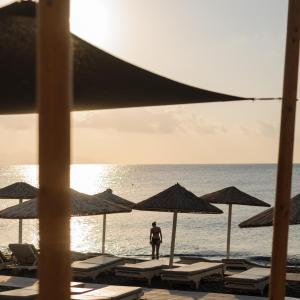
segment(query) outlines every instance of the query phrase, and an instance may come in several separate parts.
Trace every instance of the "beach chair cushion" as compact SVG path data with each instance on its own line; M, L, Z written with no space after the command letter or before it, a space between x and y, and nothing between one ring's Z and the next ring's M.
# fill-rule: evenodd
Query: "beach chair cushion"
M142 295L143 293L143 289L139 287L119 286L111 285L107 285L95 290L79 295L75 295L70 298L73 299L80 300L101 299L110 299L115 300L119 299L126 298L133 295Z
M0 299L6 300L7 299L12 299L10 300L19 299L36 299L38 295L38 289L24 288L17 288L19 289L15 289L7 291L0 292Z
M264 281L268 280L270 275L270 269L268 268L262 268L254 267L243 272L229 276L225 278L225 282L236 283L252 283Z
M168 275L192 275L201 273L216 269L217 270L222 269L224 265L221 263L203 262L199 262L197 263L191 264L172 269L166 269L162 270L162 274Z
M98 264L106 264L104 265L114 264L118 262L121 262L123 259L119 257L109 256L104 255L100 255L100 256L93 257L85 260L83 261L87 263Z
M168 264L166 260L150 260L148 261L142 262L134 264L127 264L120 266L116 267L116 270L121 271L131 271L144 272L156 270L166 268L168 267Z
M98 269L102 267L106 267L113 266L117 264L122 262L122 258L117 257L113 257L102 255L104 256L99 256L91 258L86 260L73 262L71 266L73 271L92 271Z
M0 286L5 287L20 288L24 288L30 286L31 286L37 283L37 279L33 278L22 277L12 276L0 275Z

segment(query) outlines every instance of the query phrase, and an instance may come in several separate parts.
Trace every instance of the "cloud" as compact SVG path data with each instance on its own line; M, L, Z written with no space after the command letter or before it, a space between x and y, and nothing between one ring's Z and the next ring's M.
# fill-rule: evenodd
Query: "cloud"
M259 124L259 130L262 135L269 138L277 138L279 133L279 128L272 124L264 121L259 121L258 126Z
M94 112L82 113L74 115L74 127L76 128L102 130L113 130L119 132L150 134L172 134L176 133L187 134L199 133L206 134L214 134L218 132L223 133L227 132L226 128L218 124L211 123L206 121L198 115L185 112L183 109L173 110L161 108L141 108L139 109L134 109Z
M27 114L25 115L10 115L0 116L0 127L1 129L10 130L21 131L28 130L32 130L36 128L37 128L37 115Z

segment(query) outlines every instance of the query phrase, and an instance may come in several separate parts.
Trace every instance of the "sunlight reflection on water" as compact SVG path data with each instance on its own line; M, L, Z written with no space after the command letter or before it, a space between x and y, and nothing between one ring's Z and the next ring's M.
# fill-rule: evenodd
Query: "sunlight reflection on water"
M92 194L111 188L116 194L135 202L140 201L155 194L179 181L184 186L198 195L213 191L231 185L235 185L246 192L272 204L275 192L276 167L272 165L225 165L221 166L213 165L161 165L129 166L107 165L72 165L71 172L71 187L81 192ZM107 224L106 247L107 251L118 255L148 255L150 250L149 243L149 229L152 222L156 220L163 231L163 243L161 249L163 255L169 255L172 220L172 214L168 213L134 211L129 214L107 215ZM200 254L208 256L219 256L224 254L226 241L227 206L218 206L224 211L224 215L179 214L176 241L176 253L195 254ZM232 234L232 250L233 256L263 255L269 257L271 249L272 227L261 228L239 229L238 224L245 219L263 210L262 208L234 206L233 211ZM101 250L102 216L72 217L71 224L71 246L72 250L87 252ZM4 186L17 181L24 181L37 185L37 166L11 166L1 168L0 179L0 186ZM17 241L17 235L18 229L16 220L0 220L0 246L5 247L8 243ZM24 241L38 245L38 228L36 220L24 220ZM300 244L299 227L291 225L290 230L289 255L299 255ZM300 165L294 168L293 187L293 195L300 192L300 185L295 183L300 182ZM17 200L2 200L0 204L1 209L16 204Z

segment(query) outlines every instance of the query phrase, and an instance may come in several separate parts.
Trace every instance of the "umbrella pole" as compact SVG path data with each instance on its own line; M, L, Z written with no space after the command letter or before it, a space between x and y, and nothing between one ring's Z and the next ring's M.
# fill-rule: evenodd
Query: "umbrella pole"
M274 219L272 257L271 272L269 294L269 299L284 299L285 295L286 266L287 256L289 220L291 187L292 179L293 157L295 121L296 108L297 88L298 82L300 23L300 0L289 0L287 31L285 61L282 107L278 164L276 193L276 197L274 215Z
M23 226L22 221L24 220L20 219L19 220L19 230L18 243L21 244L22 244L22 234L23 236L22 231L22 224ZM19 204L22 204L23 202L23 200L21 199L19 199Z
M174 252L175 244L176 231L177 221L177 211L175 211L173 215L173 219L172 234L171 245L170 254L169 267L172 267L173 265Z
M106 214L103 214L103 220L102 235L102 254L106 253L105 252L105 246L106 230Z
M229 259L230 255L230 244L231 232L231 228L232 212L232 204L229 204L228 215L228 220L227 237L227 247L226 258Z

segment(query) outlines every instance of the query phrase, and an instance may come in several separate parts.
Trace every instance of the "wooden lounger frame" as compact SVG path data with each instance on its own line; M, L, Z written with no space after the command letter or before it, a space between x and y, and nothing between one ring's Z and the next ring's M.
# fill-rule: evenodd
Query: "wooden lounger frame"
M262 296L263 294L263 292L267 285L269 285L269 277L265 279L260 280L262 281L252 282L248 281L242 282L243 281L238 282L234 282L226 281L224 283L225 287L234 289L243 290L259 291Z
M193 274L166 274L161 274L162 281L163 280L170 282L169 283L173 281L178 282L193 282L195 285L195 289L198 289L201 281L203 278L214 275L220 275L222 281L224 278L224 266L222 266Z
M123 277L132 278L142 279L146 279L147 281L148 286L151 286L151 284L153 277L155 277L160 276L162 269L157 269L148 271L128 270L124 270L118 269L115 271L115 275Z

